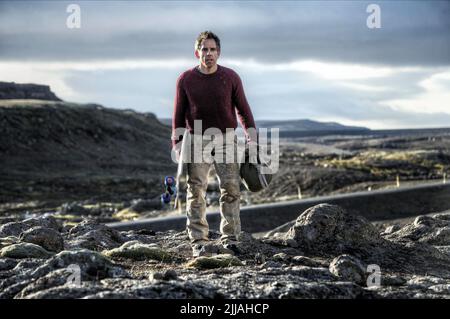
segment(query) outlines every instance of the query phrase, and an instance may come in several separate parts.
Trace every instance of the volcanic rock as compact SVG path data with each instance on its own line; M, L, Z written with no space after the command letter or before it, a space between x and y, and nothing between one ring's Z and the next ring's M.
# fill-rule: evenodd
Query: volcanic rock
M373 246L381 243L382 239L374 226L362 217L347 214L342 208L334 205L324 204L320 204L308 209L298 217L295 223L284 236L286 241L295 241L300 249L305 251L317 253L338 254L343 253L356 247L362 247Z
M148 259L160 261L170 261L172 258L171 254L163 250L154 244L142 244L138 242L134 241L130 241L125 243L121 246L117 248L109 250L104 251L103 254L111 258L127 258L135 260L144 260Z
M5 247L0 250L0 257L6 257L19 259L24 258L41 258L45 259L50 257L52 254L40 246L30 243L21 243L19 244L15 244Z
M0 237L15 236L19 236L23 232L33 227L39 227L50 228L58 231L61 229L61 225L57 222L55 218L51 216L45 216L37 218L31 218L18 222L13 222L7 223L1 226L0 227Z
M64 240L62 236L59 232L55 230L50 228L39 227L34 227L23 232L19 237L22 242L26 242L31 243L38 245L42 247L48 251L58 252L64 250Z
M202 269L210 269L226 267L237 266L242 266L243 264L238 258L229 254L220 254L215 256L207 257L205 256L199 257L191 261L187 265L187 267Z
M65 242L65 250L46 259L34 258L19 259L6 257L0 259L0 298L245 298L450 298L450 256L448 252L448 243L440 230L447 227L448 218L444 216L421 217L417 221L390 232L379 230L363 219L349 214L339 207L331 205L320 205L301 212L289 229L277 231L278 235L257 239L242 231L240 246L243 252L238 259L230 255L220 255L193 259L188 237L185 231L117 231L88 219L68 230L59 230ZM0 238L4 251L15 245L34 245L29 243L20 242L17 236L48 228L43 225L24 226L20 223L6 230L18 228L21 233L6 231L6 236ZM365 270L366 265L376 265L380 267L381 285L374 287L366 287L365 280L370 273ZM212 244L220 244L220 233L212 229L208 235ZM79 274L80 282L70 281L75 274ZM158 258L167 254L171 259ZM89 245L93 250L82 248Z
M433 216L420 216L415 219L413 223L409 224L398 230L387 234L386 238L392 240L406 240L419 242L442 246L450 245L450 219L448 219L448 215L437 215Z
M72 247L84 248L96 251L101 251L105 249L111 249L119 246L127 240L117 231L95 221L96 220L86 219L76 226L70 229L68 239L68 244Z
M360 260L352 256L348 255L341 255L337 257L330 263L329 268L330 272L335 275L342 280L354 282L361 285L364 285L366 281L366 269Z

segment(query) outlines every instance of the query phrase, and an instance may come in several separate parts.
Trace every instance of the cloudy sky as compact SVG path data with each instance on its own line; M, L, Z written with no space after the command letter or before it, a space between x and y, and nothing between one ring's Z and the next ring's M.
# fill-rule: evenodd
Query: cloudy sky
M450 127L450 1L377 1L325 1L321 2L267 1L170 1L166 2L148 1L125 2L115 1L0 1L0 81L48 84L61 99L80 103L93 102L116 108L130 108L144 112L152 112L163 119L172 116L176 77L197 63L193 53L193 44L198 33L206 29L214 31L221 38L222 50L219 64L235 69L241 76L247 96L256 119L297 119L306 118L322 121L335 121L350 125L360 125L375 129L418 127ZM81 29L67 28L67 6L72 3L79 4L81 11ZM367 5L377 3L381 10L381 29L367 28Z

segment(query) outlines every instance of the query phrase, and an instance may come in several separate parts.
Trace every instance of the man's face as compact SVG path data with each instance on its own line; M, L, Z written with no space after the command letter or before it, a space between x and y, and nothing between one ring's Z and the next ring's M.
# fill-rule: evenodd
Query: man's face
M217 63L218 57L219 59L220 52L219 48L218 48L214 39L206 39L202 41L202 42L199 49L195 51L195 55L199 60L203 67L207 68L209 69L214 67Z

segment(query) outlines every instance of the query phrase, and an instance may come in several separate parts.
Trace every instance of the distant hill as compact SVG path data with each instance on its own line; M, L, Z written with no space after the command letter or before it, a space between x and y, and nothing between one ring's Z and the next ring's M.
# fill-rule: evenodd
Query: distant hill
M258 127L270 128L274 128L278 127L280 130L289 131L329 131L358 130L369 130L368 128L355 126L348 126L344 125L334 122L323 122L315 121L307 119L300 119L296 120L257 120L256 123Z
M322 131L320 132L329 131L369 131L369 129L364 127L352 126L348 126L344 125L334 122L320 122L307 119L300 119L296 120L256 120L256 124L258 128L278 128L282 131ZM157 120L166 125L171 126L171 119L166 118L162 118Z
M50 89L50 87L46 85L32 84L20 84L13 82L0 82L0 99L35 99L51 101L61 101Z
M42 198L42 196L55 197L75 196L77 191L80 196L118 198L133 198L139 190L140 196L148 196L149 190L157 191L165 175L173 174L176 170L176 164L171 161L170 128L160 123L153 114L107 108L97 104L79 104L60 101L28 100L7 100L0 100L0 203L12 198Z
M97 104L80 104L64 102L32 100L0 100L0 151L2 155L0 173L19 173L24 172L23 168L47 169L53 174L62 171L71 171L75 174L77 169L82 169L82 172L105 170L111 173L129 168L129 173L163 168L170 159L170 129L158 122L152 113L140 113L132 111L107 108Z

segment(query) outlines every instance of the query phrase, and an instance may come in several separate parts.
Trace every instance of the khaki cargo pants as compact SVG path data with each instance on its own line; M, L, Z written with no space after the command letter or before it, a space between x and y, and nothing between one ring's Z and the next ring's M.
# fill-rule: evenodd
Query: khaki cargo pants
M190 141L187 144L192 148L189 156L191 160L187 165L187 231L191 241L208 239L209 226L206 219L206 192L208 184L208 172L213 164L218 178L221 195L219 199L221 219L220 228L221 235L221 240L238 240L241 229L240 218L240 181L239 164L237 160L237 137L234 131L222 134L222 144L219 138L214 144L207 139L197 135L191 135ZM201 156L198 149L194 150L194 141L197 137L197 146L202 144L201 151L205 155ZM195 154L197 154L197 162L194 161Z

